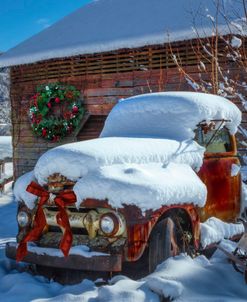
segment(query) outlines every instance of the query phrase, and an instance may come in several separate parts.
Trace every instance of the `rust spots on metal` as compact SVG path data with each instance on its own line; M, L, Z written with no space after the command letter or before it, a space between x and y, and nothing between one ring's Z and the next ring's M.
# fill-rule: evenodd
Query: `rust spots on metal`
M239 213L240 207L240 193L241 183L240 174L235 176L231 176L232 164L241 165L237 157L221 157L217 158L213 157L208 157L204 159L203 165L198 174L201 179L207 187L208 192L206 205L199 211L200 215L201 221L204 221L208 218L213 216L218 218L224 221L234 221Z

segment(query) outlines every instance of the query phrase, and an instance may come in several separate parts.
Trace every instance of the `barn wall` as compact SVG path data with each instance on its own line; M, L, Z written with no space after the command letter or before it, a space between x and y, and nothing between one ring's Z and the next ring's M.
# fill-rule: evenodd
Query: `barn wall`
M61 60L56 60L16 67L11 69L11 98L13 129L14 175L17 177L33 169L36 162L40 155L50 148L57 146L60 143L52 143L44 140L33 135L30 124L28 113L30 96L34 94L37 86L43 83L54 82L58 81L74 85L80 90L84 100L85 109L90 115L80 132L76 137L70 136L63 140L60 144L81 140L91 139L99 136L100 131L103 127L106 116L112 108L118 99L144 93L162 91L191 90L191 87L185 82L184 77L179 74L177 68L168 57L166 53L167 48L149 48L136 51L130 50L103 56L90 56L87 58L83 57ZM195 64L196 61L185 46L186 54L186 68L189 73L195 75L199 72ZM244 127L246 123L246 112L244 112Z

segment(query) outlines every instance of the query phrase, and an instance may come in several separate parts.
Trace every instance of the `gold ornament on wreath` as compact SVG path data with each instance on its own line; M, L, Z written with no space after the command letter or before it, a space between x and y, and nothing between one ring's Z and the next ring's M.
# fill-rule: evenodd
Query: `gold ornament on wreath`
M80 97L80 92L74 86L60 83L51 83L37 86L37 93L31 97L29 111L31 122L31 127L36 135L53 142L59 141L66 136L74 131L78 126L84 114L84 109Z

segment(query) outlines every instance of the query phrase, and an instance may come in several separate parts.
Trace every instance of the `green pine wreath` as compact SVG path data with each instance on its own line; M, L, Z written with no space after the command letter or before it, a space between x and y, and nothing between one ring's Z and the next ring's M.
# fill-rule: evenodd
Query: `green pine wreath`
M31 126L35 134L48 140L55 142L60 140L75 130L79 124L84 114L84 109L81 102L80 93L74 86L60 83L50 83L37 86L37 93L31 97L29 110L31 122Z

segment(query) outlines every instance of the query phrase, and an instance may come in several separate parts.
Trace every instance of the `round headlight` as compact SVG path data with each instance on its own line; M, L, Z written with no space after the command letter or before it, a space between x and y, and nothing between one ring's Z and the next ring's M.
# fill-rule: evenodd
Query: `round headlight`
M100 228L103 233L107 235L111 235L115 234L118 230L119 226L119 223L117 217L113 214L109 213L102 216L100 220Z
M22 211L20 211L19 213L18 211L17 220L20 227L26 227L29 223L29 216L26 212Z

